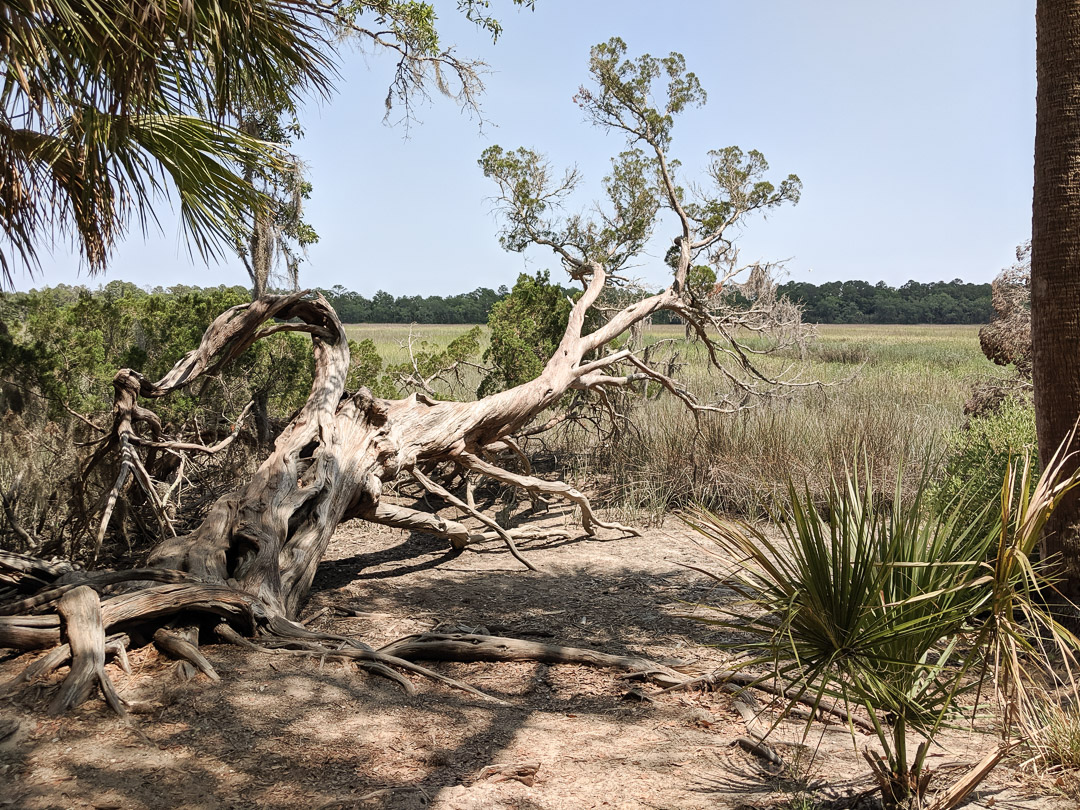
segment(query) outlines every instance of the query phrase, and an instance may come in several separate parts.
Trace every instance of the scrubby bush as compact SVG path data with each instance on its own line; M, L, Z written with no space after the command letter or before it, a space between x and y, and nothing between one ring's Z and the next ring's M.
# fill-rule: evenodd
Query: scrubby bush
M198 342L210 321L224 310L251 300L248 292L239 286L204 289L180 288L150 293L126 282L113 282L96 291L62 286L38 291L0 295L0 318L5 336L0 339L0 376L11 385L21 385L26 395L44 401L50 418L60 418L65 406L89 414L107 411L112 407L112 379L119 368L132 368L150 379L157 379ZM216 386L202 386L187 397L154 404L165 423L181 424L198 403L219 405L237 412L258 392L269 392L271 409L283 416L304 402L311 380L311 355L303 336L284 334L256 344L235 364L216 378Z
M373 340L366 338L361 341L349 341L350 359L350 366L346 381L346 390L354 391L362 386L368 388L376 396L388 398L396 397L398 393L384 371L384 363Z
M543 369L545 363L554 353L565 331L572 304L563 288L550 282L548 271L543 271L534 276L521 274L508 297L493 306L489 317L490 343L482 358L493 367L481 384L477 393L479 397L524 383L537 377Z
M954 509L965 523L978 520L984 526L993 519L994 502L1000 497L1001 482L1007 466L1021 463L1025 457L1032 468L1026 484L1030 494L1037 482L1038 463L1034 407L1026 396L1015 394L1005 398L994 410L974 416L962 427L952 432L947 438L942 470L932 494L931 507L940 514Z

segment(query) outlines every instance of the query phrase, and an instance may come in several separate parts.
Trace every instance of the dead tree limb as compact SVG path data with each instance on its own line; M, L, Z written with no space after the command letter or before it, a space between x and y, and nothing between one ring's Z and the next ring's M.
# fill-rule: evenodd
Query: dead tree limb
M664 686L682 684L688 677L672 667L639 657L617 655L580 648L555 645L497 636L457 633L453 634L425 633L402 638L379 649L380 653L411 660L478 661L536 661L546 663L572 663L628 670L640 675L647 675Z
M463 512L475 518L492 529L503 541L513 557L530 570L537 571L536 567L521 555L511 534L494 519L489 517L455 496L447 490L422 474L419 470L413 469L411 472L414 478L428 491L442 498Z
M737 685L744 688L754 688L809 707L816 712L834 716L846 724L851 724L870 734L876 733L875 727L868 721L852 713L840 703L825 702L801 691L775 683L770 676L763 676L736 670L716 670L716 671L670 686L664 691L672 691L692 688L696 686L711 686L727 684Z
M605 522L598 519L593 512L589 499L578 490L562 482L557 481L553 482L527 475L513 473L489 463L465 450L455 456L467 468L501 482L524 489L532 493L559 496L569 501L580 509L583 529L590 536L595 535L597 528L611 529L635 536L640 536L641 531L615 522Z
M198 627L188 628L194 633L159 628L154 634L153 638L155 646L162 652L181 661L186 661L213 681L219 681L220 677L209 662L198 648Z
M0 694L14 690L20 685L48 675L60 667L68 664L71 659L71 649L69 644L65 643L54 648L26 667L22 672L6 683L0 685ZM106 638L104 647L106 658L114 655L123 671L130 672L126 652L131 640L126 634L115 634Z

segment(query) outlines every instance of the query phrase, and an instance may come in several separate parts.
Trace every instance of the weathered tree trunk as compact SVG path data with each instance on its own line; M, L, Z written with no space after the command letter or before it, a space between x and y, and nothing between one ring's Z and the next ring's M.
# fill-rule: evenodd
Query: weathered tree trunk
M339 317L321 296L265 296L271 230L257 221L249 255L255 300L222 313L208 328L200 344L156 383L129 369L116 374L113 425L83 470L117 459L115 482L93 508L98 547L124 494L138 486L167 536L174 527L149 463L162 453L213 453L229 440L210 447L165 437L158 417L139 398L161 398L234 360L259 339L282 331L303 332L311 336L316 370L310 396L251 479L217 500L195 531L163 540L152 552L145 582L108 583L102 575L77 573L35 581L20 573L18 600L0 605L0 643L25 649L59 645L63 624L57 615L27 615L51 608L74 587L86 586L104 595L94 636L123 631L141 642L154 637L159 649L213 673L197 652L195 634L157 633L163 625L191 627L211 613L215 636L270 652L343 657L412 688L399 671L412 671L476 693L474 689L404 660L405 655L431 654L430 644L377 651L357 640L313 632L295 622L332 535L343 520L357 518L446 537L456 549L481 540L501 539L522 563L514 538L536 536L534 529L510 529L476 509L468 487L480 476L536 495L564 499L579 509L583 530L634 530L597 519L585 494L565 483L500 468L493 458L502 451L525 457L514 436L571 390L597 392L598 409L618 418L605 391L653 381L697 412L734 413L756 398L815 384L771 378L752 363L760 349L739 338L770 331L778 349L799 343L801 315L796 306L779 306L774 296L750 295L746 306L696 300L687 286L690 267L701 260L724 268L725 282L747 269L759 282L768 274L763 267L741 268L725 231L749 216L798 199L802 184L793 174L775 186L762 180L767 167L759 153L730 149L711 153L708 188L692 206L682 195L667 153L673 112L705 100L693 73L679 79L681 56L664 63L669 78L667 112L652 109L638 82L650 83L662 64L648 56L616 69L625 46L616 40L593 51L596 78L605 89L599 96L583 90L578 100L597 124L625 132L632 150L621 155L606 186L614 211L593 222L547 220L576 182L574 172L554 186L541 157L527 150L486 149L480 164L499 186L498 206L508 222L503 244L516 251L529 242L551 248L583 291L571 307L563 338L537 379L473 402L435 401L421 394L394 401L344 389L350 362L348 342ZM714 401L703 404L647 351L638 356L633 345L612 346L615 339L662 308L681 317L721 378ZM674 277L667 290L622 307L596 307L602 324L586 332L586 318L606 286L645 245L662 205L680 220L669 262ZM384 484L406 476L487 528L477 532L454 520L383 501ZM469 478L464 499L448 491L437 479L441 461ZM515 646L496 639L485 654ZM97 668L103 656L96 641L91 660ZM570 655L531 648L530 655Z
M1036 11L1038 80L1031 265L1032 367L1040 455L1044 466L1073 427L1080 412L1080 0L1039 0ZM1080 501L1074 493L1056 509L1045 533L1044 552L1061 555L1067 596L1080 604ZM1075 459L1064 474L1072 473L1077 463Z
M106 650L106 640L99 597L93 589L87 586L82 586L65 593L59 602L58 610L63 622L71 657L70 671L49 706L49 714L60 714L81 703L87 698L95 685L99 686L110 706L121 715L125 713L124 704L117 694L104 670Z
M311 300L300 295L266 297L219 317L208 331L200 348L183 359L163 380L153 385L130 370L118 374L118 391L126 387L145 396L162 396L272 331L306 331L312 335L316 364L312 393L303 409L278 438L274 450L247 484L221 498L194 532L162 542L149 557L152 566L181 570L212 582L229 582L257 599L271 616L295 619L332 535L341 521L357 517L391 525L420 529L463 541L469 536L460 523L381 503L383 483L411 473L424 485L432 485L416 467L445 460L519 487L565 498L581 507L585 529L624 527L596 520L586 498L571 486L508 472L482 459L485 449L497 445L561 398L568 389L607 381L595 377L611 360L582 364L584 356L619 334L633 322L664 305L677 305L675 294L666 292L635 305L592 334L582 335L584 315L604 285L604 274L598 269L587 291L575 306L561 345L538 379L474 402L433 401L417 394L397 401L375 399L365 389L349 395L343 388L349 365L348 341L337 315L322 298ZM271 317L304 321L262 326ZM507 532L491 522L496 534L513 543Z

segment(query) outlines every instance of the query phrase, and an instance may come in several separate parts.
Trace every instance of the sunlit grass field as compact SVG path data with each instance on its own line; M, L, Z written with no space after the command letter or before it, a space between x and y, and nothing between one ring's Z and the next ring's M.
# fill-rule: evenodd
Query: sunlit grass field
M788 396L754 403L747 410L732 416L702 416L697 423L679 402L666 395L632 404L633 428L623 430L616 440L599 441L583 429L571 429L547 439L543 447L563 471L606 501L642 518L693 501L744 514L757 514L792 481L821 493L835 475L856 462L869 469L884 491L892 490L898 468L907 467L912 484L925 463L934 464L950 432L958 429L964 421L963 407L977 381L1005 374L981 355L976 326L821 325L802 355L793 350L759 359L766 375L794 374L799 382L817 381L824 385L790 390ZM409 340L443 346L470 327L457 325L361 325L346 326L351 340L372 339L387 364L407 361ZM698 396L707 399L719 383L707 367L701 345L681 343L678 347L684 363L680 376ZM646 339L684 338L683 326L652 326Z
M871 365L906 365L937 367L954 375L986 373L994 368L979 351L978 326L930 325L826 325L816 326L817 337L812 343L811 354L820 361L845 365L865 362ZM347 324L346 331L351 340L371 339L386 362L393 363L407 359L410 335L415 342L426 341L432 345L445 346L472 326L456 324ZM654 325L649 328L648 336L655 339L684 337L684 328L679 325Z
M424 341L433 346L444 348L457 337L472 328L472 325L454 324L346 324L345 329L349 339L358 342L368 339L372 340L386 364L395 364L407 361L409 357L408 348L410 337L416 345ZM484 338L480 347L486 348L487 329L483 326Z

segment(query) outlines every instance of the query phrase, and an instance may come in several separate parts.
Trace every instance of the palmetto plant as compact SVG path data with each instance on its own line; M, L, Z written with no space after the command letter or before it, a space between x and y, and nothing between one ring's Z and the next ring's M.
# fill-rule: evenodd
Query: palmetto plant
M1025 487L1015 487L1015 476L1028 474L1029 464L1007 470L1000 502L987 508L1001 513L988 532L982 515L962 523L955 516L971 512L962 504L939 519L924 508L925 474L911 499L895 498L887 508L880 508L870 479L857 471L834 485L825 509L819 509L809 495L790 488L788 501L774 514L780 540L750 525L728 522L699 509L685 517L693 527L716 543L723 558L736 562L717 577L743 598L734 604L716 607L716 622L751 636L733 644L750 652L747 665L765 665L803 697L836 699L867 709L886 760L866 752L888 805L922 802L930 775L924 764L929 743L944 723L960 716L959 696L991 678L1001 702L1006 729L1028 721L1033 691L1045 684L1054 655L1069 667L1077 640L1052 618L1048 605L1053 582L1031 558L1044 522L1065 493L1080 482L1060 475L1064 452L1059 452L1030 498ZM998 752L982 763L983 775L998 761Z

